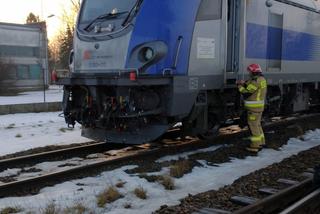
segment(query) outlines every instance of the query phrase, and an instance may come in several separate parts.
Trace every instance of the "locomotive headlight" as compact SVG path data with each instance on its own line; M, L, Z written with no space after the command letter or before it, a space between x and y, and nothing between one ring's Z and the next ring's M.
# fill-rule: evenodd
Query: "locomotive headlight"
M168 49L167 44L161 41L152 41L144 43L143 43L133 48L129 56L128 63L128 67L135 68L137 68L142 72L146 71L149 67L156 64L157 63L167 55L168 51Z
M140 52L140 60L143 62L147 62L151 60L154 56L154 51L153 49L149 47L144 47L146 48L142 48Z

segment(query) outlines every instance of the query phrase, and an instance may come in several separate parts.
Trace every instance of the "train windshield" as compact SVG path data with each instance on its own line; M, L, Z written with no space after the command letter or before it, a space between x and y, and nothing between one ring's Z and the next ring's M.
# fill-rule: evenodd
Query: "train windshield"
M85 0L80 18L80 23L83 24L92 22L95 19L100 16L102 16L106 14L124 14L129 13L132 8L136 6L138 0ZM115 17L120 19L123 18L125 19L126 17L127 16L121 16L123 15Z

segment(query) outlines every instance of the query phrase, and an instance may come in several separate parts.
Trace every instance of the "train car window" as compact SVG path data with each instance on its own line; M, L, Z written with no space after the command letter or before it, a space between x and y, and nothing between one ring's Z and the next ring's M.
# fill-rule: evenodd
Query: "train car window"
M222 0L202 0L198 13L197 17L197 21L210 20L214 20L221 19L222 13Z

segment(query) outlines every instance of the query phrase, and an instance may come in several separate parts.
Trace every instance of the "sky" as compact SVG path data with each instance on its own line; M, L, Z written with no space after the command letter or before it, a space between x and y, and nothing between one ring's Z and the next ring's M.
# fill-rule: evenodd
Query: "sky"
M0 22L18 23L21 24L25 23L27 17L30 12L32 12L36 15L39 15L40 19L45 20L47 23L48 38L51 39L56 34L59 27L60 19L63 8L68 8L69 6L68 0L8 0L0 0ZM49 18L47 17L54 14L54 17Z

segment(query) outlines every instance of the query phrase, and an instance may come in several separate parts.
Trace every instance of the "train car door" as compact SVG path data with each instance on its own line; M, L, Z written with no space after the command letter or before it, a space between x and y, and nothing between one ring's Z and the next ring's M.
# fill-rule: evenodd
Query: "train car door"
M192 43L189 64L189 76L216 76L218 75L223 77L223 73L225 68L226 38L226 21L227 17L226 12L226 1L220 0L202 0L199 8L195 25L194 30Z
M240 30L240 0L228 0L227 19L227 60L226 71L229 72L238 72L239 68L239 52Z

